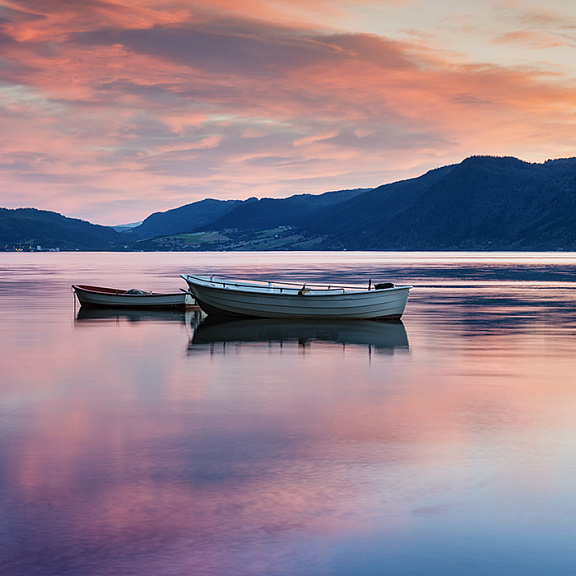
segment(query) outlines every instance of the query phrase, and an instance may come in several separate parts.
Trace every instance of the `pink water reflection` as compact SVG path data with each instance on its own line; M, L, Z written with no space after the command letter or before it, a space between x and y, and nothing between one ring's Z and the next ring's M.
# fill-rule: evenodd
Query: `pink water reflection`
M195 325L187 316L77 318L67 295L49 297L33 314L3 309L0 329L2 373L0 390L2 503L7 515L0 523L0 536L8 553L3 562L11 574L278 575L422 573L425 557L433 560L431 574L455 573L463 566L489 566L493 573L537 573L545 561L558 574L570 573L562 535L571 534L576 419L576 344L570 291L480 290L443 295L432 289L414 293L403 325L408 343L377 351L366 342L308 338L305 345L293 338L194 343ZM540 552L540 562L526 552L529 543Z

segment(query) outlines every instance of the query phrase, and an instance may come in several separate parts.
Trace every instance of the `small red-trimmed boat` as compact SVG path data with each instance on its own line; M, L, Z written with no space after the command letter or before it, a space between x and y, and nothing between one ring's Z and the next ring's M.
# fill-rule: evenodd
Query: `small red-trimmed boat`
M190 293L184 290L174 293L160 293L135 289L131 289L125 290L103 287L83 285L71 285L74 291L78 300L82 306L97 307L106 307L160 309L179 308L183 309L187 307L195 305L194 299Z
M397 286L392 283L370 283L368 289L353 287L316 287L305 284L301 286L280 282L266 282L248 281L183 274L182 278L186 281L197 303L207 315L270 318L358 320L363 319L378 319L395 320L400 319L405 310L411 286Z

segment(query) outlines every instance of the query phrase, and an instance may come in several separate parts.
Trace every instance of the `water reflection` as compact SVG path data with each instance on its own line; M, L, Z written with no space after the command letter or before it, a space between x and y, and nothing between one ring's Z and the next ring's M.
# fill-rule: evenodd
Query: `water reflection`
M576 292L567 279L576 257L528 262L525 255L514 259L429 256L372 254L78 254L8 255L20 267L0 266L0 570L12 576L381 576L511 576L572 576L576 571L573 549L576 460ZM191 264L198 272L224 270L232 274L278 277L306 273L318 283L342 274L351 278L418 278L402 324L363 323L308 323L250 320L219 322L194 315L113 310L75 311L69 285L75 282L153 286L160 277L167 292ZM504 281L518 265L525 268L525 282ZM536 264L542 274L534 285ZM466 270L477 269L477 279Z
M172 322L189 325L193 327L197 326L205 315L198 309L189 309L185 311L173 310L148 310L142 309L120 308L87 307L81 306L78 310L75 319L77 324L104 323L110 322L113 323L126 322L130 323L151 322Z
M224 351L226 343L278 343L282 345L286 343L296 343L304 348L315 342L367 347L381 353L393 353L399 350L408 351L409 345L406 330L402 322L355 321L273 320L269 319L225 319L214 317L206 317L196 328L189 344L189 352L222 343Z
M425 314L426 322L437 325L439 329L445 329L450 326L472 337L487 333L510 334L533 334L535 330L546 326L555 332L576 333L576 318L574 314L574 288L544 288L529 286L522 284L503 287L458 289L444 290L415 290L411 298L410 315L415 318Z

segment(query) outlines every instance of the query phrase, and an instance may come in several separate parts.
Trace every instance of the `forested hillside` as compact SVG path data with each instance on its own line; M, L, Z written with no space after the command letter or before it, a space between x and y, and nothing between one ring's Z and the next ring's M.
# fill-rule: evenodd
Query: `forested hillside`
M551 160L541 164L524 162L510 157L475 156L455 165L438 168L419 177L388 184L372 189L344 190L317 195L301 194L282 199L215 200L207 199L164 212L152 214L141 225L120 233L110 228L31 208L14 210L0 209L0 246L22 245L88 250L355 250L576 250L576 158Z
M106 250L120 248L124 240L123 236L109 227L96 225L77 219L68 218L54 212L39 210L32 208L8 209L0 208L0 245L9 248L36 248L40 246L44 249L81 250Z

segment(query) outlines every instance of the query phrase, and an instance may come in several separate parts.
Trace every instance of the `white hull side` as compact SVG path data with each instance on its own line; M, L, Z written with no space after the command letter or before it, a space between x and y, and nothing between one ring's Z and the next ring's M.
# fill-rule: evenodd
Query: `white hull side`
M266 318L352 319L400 318L405 310L410 287L397 287L381 290L315 294L311 291L299 296L296 290L284 290L282 294L277 289L267 292L263 288L253 292L247 288L236 289L232 287L209 286L193 281L191 277L183 276L199 304L207 314L243 316Z

